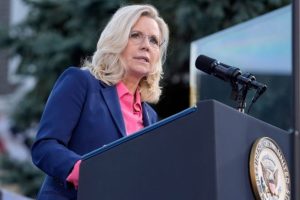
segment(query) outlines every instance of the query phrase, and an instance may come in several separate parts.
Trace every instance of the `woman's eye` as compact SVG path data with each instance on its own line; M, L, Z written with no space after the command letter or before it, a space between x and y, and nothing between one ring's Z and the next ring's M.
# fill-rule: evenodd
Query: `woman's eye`
M159 44L157 39L154 37L150 37L149 41L153 44L158 45Z
M131 33L130 38L140 38L141 37L139 33Z

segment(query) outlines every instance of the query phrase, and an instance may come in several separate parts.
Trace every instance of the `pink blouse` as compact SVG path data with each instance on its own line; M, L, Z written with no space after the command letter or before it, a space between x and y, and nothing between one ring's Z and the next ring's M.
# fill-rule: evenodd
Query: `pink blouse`
M123 117L125 123L126 133L128 135L130 135L138 131L144 127L143 125L142 112L141 99L140 92L137 90L135 94L131 94L126 87L123 82L119 82L116 86L118 95L120 100L120 104Z

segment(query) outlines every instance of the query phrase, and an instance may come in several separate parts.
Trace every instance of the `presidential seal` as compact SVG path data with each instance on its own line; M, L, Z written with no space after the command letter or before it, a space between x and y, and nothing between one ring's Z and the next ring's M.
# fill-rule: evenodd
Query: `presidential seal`
M288 168L287 163L282 152L276 142L270 138L264 137L256 140L251 150L249 166L250 170L250 174L251 182L254 193L257 200L289 200L291 197L290 184L290 176Z

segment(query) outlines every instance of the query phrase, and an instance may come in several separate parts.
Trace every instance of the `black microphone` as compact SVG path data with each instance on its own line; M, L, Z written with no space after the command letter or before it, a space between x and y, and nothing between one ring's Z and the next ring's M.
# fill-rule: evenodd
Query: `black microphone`
M244 75L239 68L233 67L219 62L219 61L204 55L199 55L195 62L196 68L208 74L213 75L223 80L224 81L237 82L244 85L246 84L249 88L253 88L258 90L261 95L267 88L267 86L256 81L254 76L252 75L248 77L248 75Z
M197 68L198 69L210 75L213 75L223 80L224 81L231 81L232 79L236 79L237 76L241 75L240 69L233 67L228 66L221 63L217 60L211 58L204 55L199 55L197 59L195 64Z

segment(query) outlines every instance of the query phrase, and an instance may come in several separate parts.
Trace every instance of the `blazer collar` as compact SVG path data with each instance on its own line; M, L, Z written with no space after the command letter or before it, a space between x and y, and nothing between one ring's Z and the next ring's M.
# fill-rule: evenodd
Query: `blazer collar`
M118 129L121 133L122 136L126 136L125 122L124 122L120 104L116 88L115 86L109 86L100 81L101 88L104 99L107 106L108 107L111 114ZM147 106L142 102L143 119L143 123L144 127L148 126L151 124L149 114L147 108Z
M144 127L148 126L152 123L150 123L150 119L148 111L145 103L143 102L142 101L142 105L143 117L143 123Z
M126 132L125 125L122 114L120 104L117 93L116 87L114 86L109 86L105 84L100 81L102 93L106 104L111 114L118 129L121 133L122 136L126 136Z

